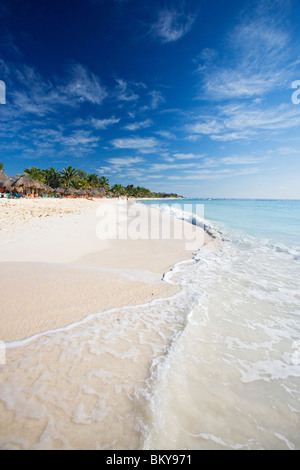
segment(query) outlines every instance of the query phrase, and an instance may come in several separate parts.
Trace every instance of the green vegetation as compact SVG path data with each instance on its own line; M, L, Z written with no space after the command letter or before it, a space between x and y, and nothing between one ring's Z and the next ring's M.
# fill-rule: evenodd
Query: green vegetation
M96 174L87 174L85 171L68 166L68 167L59 172L52 167L42 170L36 167L32 167L24 170L24 174L43 184L50 186L52 189L61 188L67 189L71 187L77 189L90 189L103 190L109 195L117 197L122 196L138 198L152 198L150 197L160 198L175 197L173 198L181 197L176 194L160 193L155 193L146 188L132 185L124 186L120 184L116 184L110 187L108 179L104 176L101 177Z

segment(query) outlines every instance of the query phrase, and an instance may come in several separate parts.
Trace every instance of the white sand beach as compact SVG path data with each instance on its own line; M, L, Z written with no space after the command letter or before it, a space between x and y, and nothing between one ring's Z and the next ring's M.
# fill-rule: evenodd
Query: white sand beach
M1 309L0 340L7 342L22 339L48 330L62 327L80 319L89 314L127 305L143 304L156 298L171 296L178 291L178 287L162 281L162 276L177 262L192 258L192 251L186 250L185 239L98 239L97 229L100 219L97 213L98 206L110 204L114 208L125 202L117 200L100 200L43 198L34 200L0 200L0 286ZM171 221L160 213L159 224L163 225ZM179 230L184 222L174 219L172 223L178 224ZM147 208L147 214L154 210Z

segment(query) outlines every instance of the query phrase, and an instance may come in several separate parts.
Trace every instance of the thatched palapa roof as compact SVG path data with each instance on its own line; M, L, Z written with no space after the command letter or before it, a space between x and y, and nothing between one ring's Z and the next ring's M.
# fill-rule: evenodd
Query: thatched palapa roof
M8 181L9 181L9 179L6 174L5 174L3 170L1 170L0 173L0 188L4 188L4 184Z
M66 189L61 188L57 188L52 191L56 194L64 194L65 190Z
M37 181L26 175L22 175L13 183L11 185L13 189L25 188L32 189L40 189L45 185L43 185Z
M70 187L63 193L66 195L72 195L76 194L77 190L75 188L71 187Z
M54 189L48 185L44 185L44 190L47 192L54 192Z

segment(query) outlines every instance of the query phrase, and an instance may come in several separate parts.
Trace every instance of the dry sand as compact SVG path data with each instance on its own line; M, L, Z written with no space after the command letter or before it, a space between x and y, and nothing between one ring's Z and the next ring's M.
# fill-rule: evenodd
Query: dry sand
M0 200L0 300L1 304L0 325L0 340L6 342L22 339L44 331L62 327L79 320L87 315L126 305L135 305L145 303L155 298L170 296L178 292L178 287L162 282L162 275L178 262L192 258L192 249L187 250L185 239L98 239L102 229L99 207L112 207L111 215L125 202L117 200L53 199L44 199ZM140 220L144 225L155 210L156 222L162 227L170 223L170 219L160 213L158 220L156 210L148 208L143 210ZM172 223L180 231L185 222L174 219ZM110 226L114 224L113 215L109 216Z

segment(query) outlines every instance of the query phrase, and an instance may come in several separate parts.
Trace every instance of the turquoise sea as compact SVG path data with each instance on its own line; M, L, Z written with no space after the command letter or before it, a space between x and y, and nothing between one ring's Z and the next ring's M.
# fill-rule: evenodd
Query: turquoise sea
M145 438L145 448L161 445L165 448L221 449L300 449L300 200L268 200L184 199L144 202L195 224L212 228L222 240L219 250L207 250L204 246L195 254L194 265L176 267L165 280L183 285L187 301L193 297L195 301L189 310L184 328L153 372L152 392L150 399L153 425L149 426ZM204 221L190 214L199 204L203 204Z
M170 206L183 211L197 205L203 205L203 214L206 221L218 229L224 232L224 235L249 236L261 241L262 240L284 245L288 248L296 249L300 250L300 200L264 200L242 199L183 199L173 200L165 199L167 200L147 201L143 201L143 204L154 206Z

